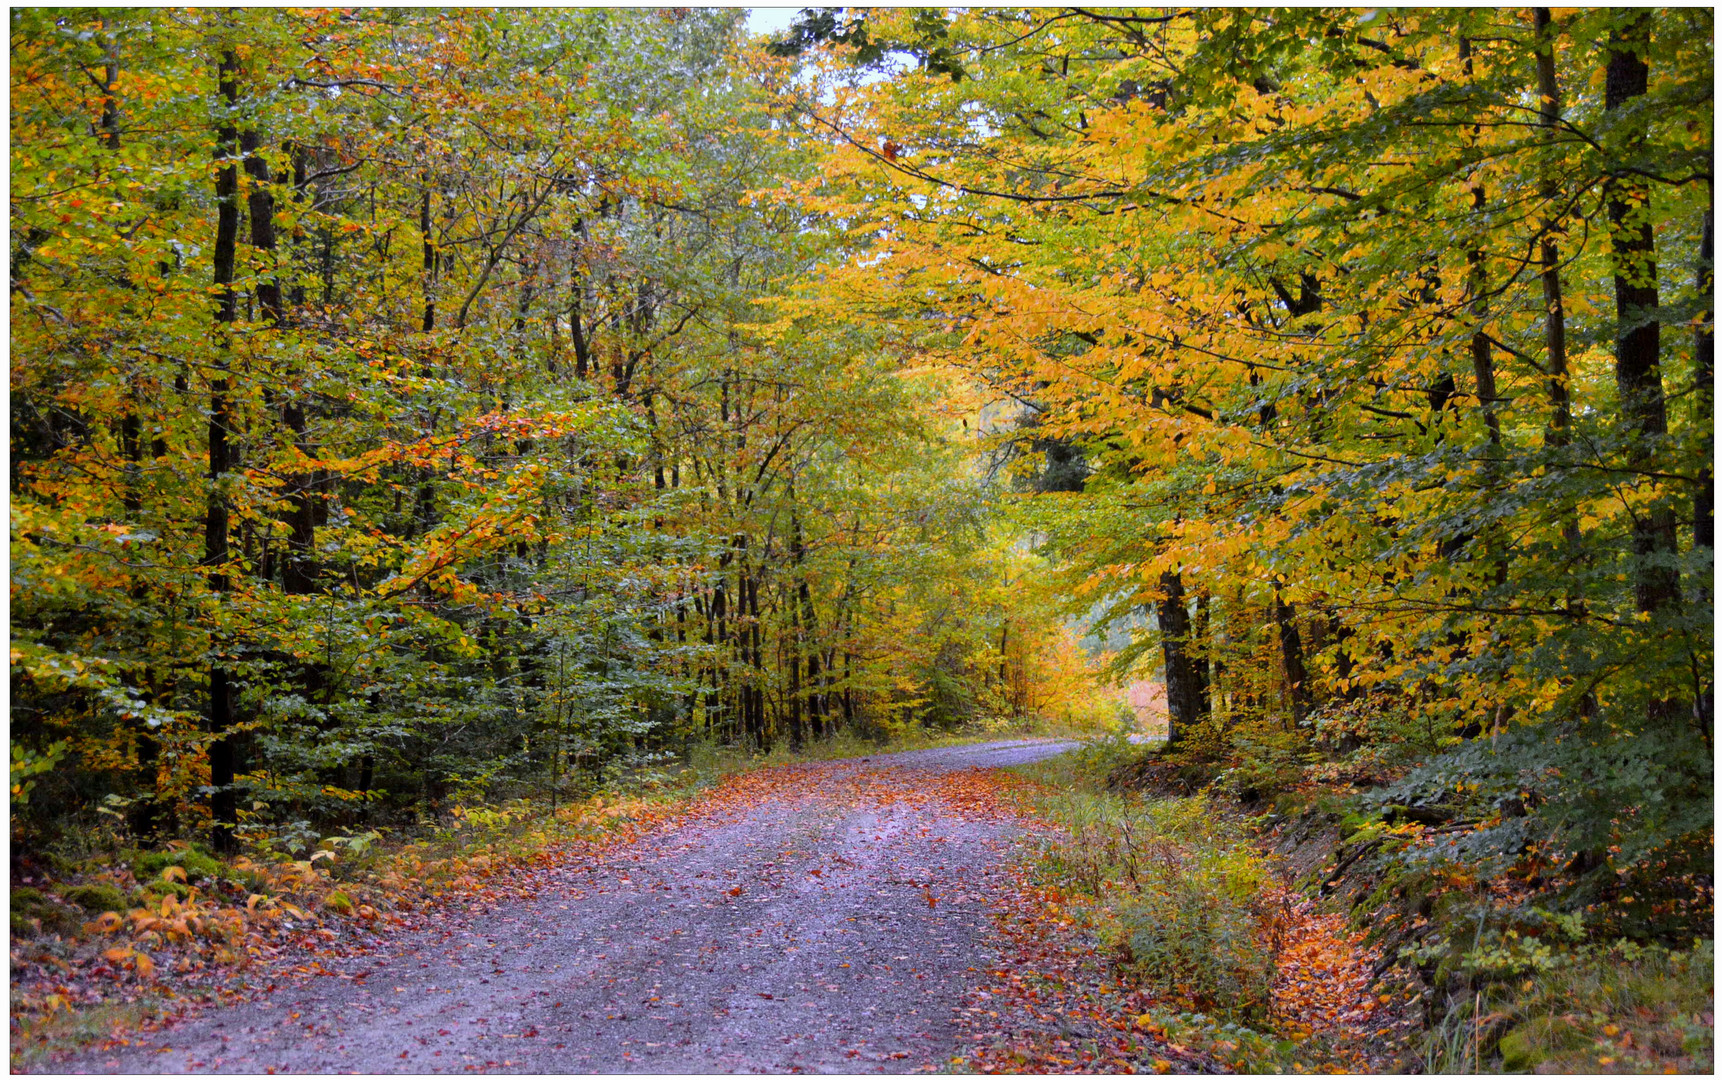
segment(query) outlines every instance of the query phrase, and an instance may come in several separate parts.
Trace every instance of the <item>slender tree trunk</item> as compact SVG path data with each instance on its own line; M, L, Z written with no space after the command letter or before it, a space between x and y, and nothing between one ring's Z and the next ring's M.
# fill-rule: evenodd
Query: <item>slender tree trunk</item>
M1210 596L1206 589L1200 589L1196 597L1196 616L1190 649L1192 670L1196 682L1198 711L1203 716L1212 715L1211 638Z
M801 749L805 738L803 711L804 707L802 677L806 647L801 590L805 590L805 579L801 574L805 558L804 539L798 513L792 508L791 515L790 552L794 575L799 585L796 596L785 596L785 606L789 609L791 639L788 659L790 731L792 748ZM792 507L794 499L793 480L787 488Z
M1705 433L1701 443L1703 466L1696 492L1693 525L1694 545L1710 557L1697 574L1692 603L1702 611L1712 604L1714 563L1713 506L1714 496L1712 420L1713 410L1713 309L1705 311L1694 332L1695 388L1694 398L1698 421ZM1713 673L1695 658L1694 719L1708 747L1713 744ZM1713 296L1713 208L1707 208L1704 219L1698 264L1698 289L1701 296L1709 298Z
M1284 602L1277 584L1273 596L1273 614L1278 630L1294 726L1301 729L1307 720L1311 702L1301 639L1296 623L1295 606Z
M225 51L219 65L219 94L223 115L217 126L215 155L222 164L216 173L217 229L213 253L214 283L218 292L215 375L210 384L210 411L208 423L208 471L209 489L205 529L205 565L219 620L230 583L227 572L229 513L223 486L230 468L228 350L237 312L237 295L233 288L239 220L237 155L240 149L234 115L237 110L239 63L234 51ZM221 656L225 646L221 628L211 634L211 651L208 726L212 739L208 753L211 789L212 845L225 854L236 850L237 796L235 789L235 740L231 733L233 721L231 674Z
M761 749L768 749L770 741L770 732L766 724L765 705L763 647L759 594L761 568L756 568L746 578L750 621L749 634L752 667L751 690L755 728Z
M1545 310L1546 367L1551 413L1549 440L1550 446L1565 446L1569 439L1571 412L1563 293L1559 267L1560 255L1556 237L1563 225L1550 216L1541 223L1539 249ZM1538 40L1536 59L1540 103L1539 124L1552 135L1561 122L1562 100L1555 67L1551 14L1549 8L1533 8L1533 17ZM1551 207L1559 192L1551 176L1542 184L1541 197Z
M1355 701L1361 694L1361 688L1351 682L1355 667L1355 660L1347 644L1354 635L1353 629L1342 621L1337 614L1330 612L1328 616L1328 633L1336 643L1335 660L1336 675L1346 685L1340 694L1345 701Z
M1695 496L1693 526L1695 546L1714 549L1714 523L1713 516L1714 490L1712 422L1714 404L1713 397L1713 310L1707 307L1694 328L1694 401L1695 417L1702 431L1702 466ZM1708 299L1713 297L1713 209L1707 209L1704 216L1697 271L1698 295Z
M1552 173L1544 177L1539 192L1550 214L1540 224L1539 256L1541 265L1540 278L1545 306L1545 333L1546 373L1551 416L1545 444L1556 451L1570 444L1571 405L1563 291L1558 238L1565 225L1552 214L1560 189ZM1555 63L1554 29L1549 8L1532 8L1532 16L1537 38L1536 62L1539 100L1539 124L1551 139L1558 136L1563 107ZM1582 558L1580 525L1576 509L1566 509L1561 532L1570 557L1575 563ZM1575 588L1569 589L1565 607L1575 617L1583 617L1585 605Z
M419 222L422 244L422 308L421 331L428 334L436 327L436 294L438 263L438 255L433 236L432 213L432 192L429 171L425 170L421 174L421 192Z
M159 830L159 812L158 767L160 743L151 727L141 719L136 726L136 756L135 777L140 796L130 810L129 823L135 835L146 840L152 839ZM126 464L122 505L127 516L135 521L142 515L142 400L136 375L128 380L127 408L121 422L121 444ZM103 146L115 153L121 148L120 117L117 94L120 65L117 55L111 52L104 66L104 95L101 125ZM131 591L134 599L141 601L145 595L143 582L135 581Z
M1608 183L1608 209L1613 251L1617 330L1615 351L1617 390L1629 445L1629 468L1645 473L1654 468L1654 448L1668 429L1660 365L1660 324L1655 313L1659 302L1654 236L1650 219L1649 193L1643 182L1617 176ZM1656 562L1676 553L1675 514L1664 498L1635 517L1632 543L1638 563L1633 576L1638 611L1653 613L1678 600L1678 577L1673 569ZM1649 69L1639 51L1649 21L1640 14L1625 29L1612 35L1606 77L1605 110L1614 111L1647 92Z
M1501 430L1497 410L1498 397L1490 338L1483 327L1490 313L1485 295L1489 285L1482 240L1486 234L1483 219L1486 202L1486 191L1481 179L1472 182L1472 208L1477 218L1478 242L1467 251L1469 287L1473 298L1470 312L1477 323L1470 343L1473 370L1480 406L1492 451L1490 460L1492 473L1498 468L1497 458L1501 442ZM1468 76L1473 73L1472 45L1468 38L1461 38L1460 53Z
M580 262L570 266L570 296L569 309L571 341L575 352L577 378L585 380L592 369L592 358L585 312L596 309L595 297L591 290L589 268L584 270ZM586 222L582 218L575 229L580 234L583 254L591 241Z
M729 670L728 660L730 651L726 625L727 607L727 565L733 558L727 551L720 558L717 578L712 592L710 630L706 643L711 644L712 692L707 705L708 717L715 717L724 707L724 701L727 695L726 676Z

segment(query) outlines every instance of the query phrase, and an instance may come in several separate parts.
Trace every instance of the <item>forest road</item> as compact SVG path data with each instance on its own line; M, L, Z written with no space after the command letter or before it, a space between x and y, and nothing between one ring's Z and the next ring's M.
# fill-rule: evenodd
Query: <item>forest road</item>
M371 955L324 962L330 976L284 978L266 998L203 1012L124 1047L82 1054L43 1070L110 1073L769 1072L909 1072L944 1064L956 1053L953 1011L991 963L987 902L1024 827L976 792L973 771L1028 762L1069 750L1074 742L1016 740L790 766L740 778L745 797L722 799L583 866L567 863L534 871L532 899L453 908L416 930L398 932Z

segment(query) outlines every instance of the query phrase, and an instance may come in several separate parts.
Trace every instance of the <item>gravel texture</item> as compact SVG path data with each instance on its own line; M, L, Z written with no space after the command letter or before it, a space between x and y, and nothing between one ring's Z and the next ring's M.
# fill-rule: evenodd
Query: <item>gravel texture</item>
M1004 883L998 876L1022 830L1013 819L926 795L965 769L1002 767L1056 755L1075 743L1017 740L789 766L757 800L720 801L587 865L564 864L534 873L532 899L454 909L427 928L396 934L377 954L326 963L327 976L286 979L263 999L205 1012L125 1046L63 1060L50 1071L118 1073L181 1072L905 1072L942 1065L957 1052L953 1012L990 966L987 896Z

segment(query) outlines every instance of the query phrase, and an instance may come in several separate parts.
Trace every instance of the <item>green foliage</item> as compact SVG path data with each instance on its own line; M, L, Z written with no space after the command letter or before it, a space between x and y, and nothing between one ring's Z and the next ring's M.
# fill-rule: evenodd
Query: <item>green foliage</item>
M1136 892L1117 903L1114 945L1120 948L1124 964L1151 986L1162 987L1199 1007L1233 1016L1260 1017L1268 1008L1276 968L1273 955L1263 940L1262 889L1268 878L1257 860L1247 854L1234 851L1195 859L1170 857L1150 860Z
M1550 852L1607 851L1610 872L1643 864L1670 845L1703 832L1710 824L1712 755L1699 734L1685 720L1637 722L1630 727L1610 710L1593 719L1514 728L1495 738L1471 741L1426 763L1398 782L1368 796L1370 804L1454 802L1487 813L1509 800L1529 810L1522 816L1501 815L1497 823L1462 835L1457 842L1420 857L1471 863L1496 873L1530 843ZM1629 821L1621 822L1618 807L1634 807Z
M31 793L37 782L37 778L53 769L66 754L69 745L65 740L53 742L39 753L17 742L11 743L10 786L10 796L15 818L29 805Z
M1304 779L1304 767L1317 758L1302 732L1288 731L1281 725L1245 722L1232 731L1226 760L1232 764L1216 776L1215 781L1222 789L1249 803L1270 799Z
M1530 977L1494 988L1458 1004L1431 1038L1428 1063L1433 1071L1490 1071L1495 1067L1514 1072L1709 1072L1714 1064L1713 1003L1713 944L1707 938L1686 952L1626 943L1565 949L1527 973Z
M1141 800L1097 790L1097 781L1128 756L1130 744L1119 737L1093 741L1058 765L1039 763L1026 771L1044 783L1065 777L1065 785L1037 801L1037 808L1065 831L1042 846L1037 863L1044 881L1085 893L1098 921L1100 935L1124 967L1148 985L1206 1011L1236 1018L1261 1017L1267 1006L1276 968L1269 938L1279 912L1272 874L1244 828L1208 798Z
M1211 1016L1204 1013L1158 1008L1138 1017L1138 1025L1173 1042L1209 1056L1240 1073L1286 1073L1306 1071L1311 1054L1300 1052L1299 1043L1257 1030L1237 1020Z

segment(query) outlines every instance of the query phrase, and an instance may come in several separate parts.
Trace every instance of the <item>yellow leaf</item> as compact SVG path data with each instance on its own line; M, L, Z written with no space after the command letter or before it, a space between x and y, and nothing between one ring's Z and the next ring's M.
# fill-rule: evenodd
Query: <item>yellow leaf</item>
M153 977L155 966L153 960L146 954L139 953L136 957L136 970L138 975L145 978Z
M84 924L87 931L93 932L108 933L119 929L122 924L122 917L116 912L104 912L95 921Z

